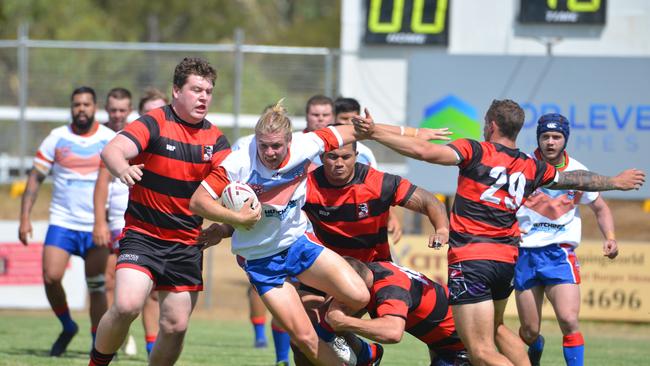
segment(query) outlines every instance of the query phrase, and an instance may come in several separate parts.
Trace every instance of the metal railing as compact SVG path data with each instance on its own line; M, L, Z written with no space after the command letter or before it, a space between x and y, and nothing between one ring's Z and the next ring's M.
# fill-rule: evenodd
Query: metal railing
M17 40L0 40L0 153L8 156L12 166L18 157L22 168L30 166L32 157L39 144L52 127L51 122L67 123L70 117L61 118L69 106L69 95L76 86L87 85L96 89L98 97L98 109L102 108L105 93L117 85L131 90L136 100L142 90L151 86L167 91L171 90L171 78L174 66L185 56L196 55L207 58L219 73L210 116L216 117L212 122L224 128L226 135L233 140L239 137L242 128L249 128L250 118L259 114L265 106L285 96L290 114L303 114L305 100L315 94L334 96L338 93L337 71L340 51L328 48L245 45L243 31L236 30L233 44L114 42L36 40L28 38L28 26L20 25ZM14 179L13 174L5 175L0 171L0 179ZM106 114L97 113L98 118L103 118Z

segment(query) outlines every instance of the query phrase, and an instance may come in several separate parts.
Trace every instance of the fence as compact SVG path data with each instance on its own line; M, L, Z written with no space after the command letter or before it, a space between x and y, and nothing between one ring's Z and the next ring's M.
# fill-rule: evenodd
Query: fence
M173 69L181 58L189 55L205 57L217 69L218 77L209 118L223 129L225 134L232 140L245 133L264 107L284 97L290 114L302 116L306 100L314 94L337 95L338 89L339 50L320 48L245 45L243 32L236 30L233 44L130 43L122 42L93 42L38 40L29 39L26 27L20 26L18 40L0 40L0 154L3 158L0 167L0 183L16 178L15 173L28 168L39 143L56 124L69 121L69 95L76 86L87 85L93 87L98 94L98 112L103 106L104 97L111 88L121 86L131 90L136 101L146 87L152 86L164 91L171 91ZM102 122L105 114L99 112L96 117Z

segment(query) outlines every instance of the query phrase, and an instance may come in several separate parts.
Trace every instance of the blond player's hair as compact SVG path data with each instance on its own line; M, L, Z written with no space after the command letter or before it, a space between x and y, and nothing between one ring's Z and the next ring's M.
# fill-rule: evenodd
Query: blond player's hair
M274 133L284 133L288 140L291 136L292 132L292 125L291 121L287 115L287 111L283 105L284 98L283 98L270 108L267 108L258 121L255 128L255 134L259 136L260 135Z

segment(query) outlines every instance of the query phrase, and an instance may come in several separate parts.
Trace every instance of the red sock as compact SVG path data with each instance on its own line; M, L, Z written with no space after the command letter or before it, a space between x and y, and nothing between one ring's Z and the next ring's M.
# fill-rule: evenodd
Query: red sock
M156 341L157 335L158 334L149 334L145 335L145 342L148 343L154 343Z
M250 320L253 325L262 325L266 323L266 319L265 316L260 316L256 317L250 317Z
M577 332L564 336L563 339L563 346L566 347L575 347L584 345L584 339L581 333L582 332Z

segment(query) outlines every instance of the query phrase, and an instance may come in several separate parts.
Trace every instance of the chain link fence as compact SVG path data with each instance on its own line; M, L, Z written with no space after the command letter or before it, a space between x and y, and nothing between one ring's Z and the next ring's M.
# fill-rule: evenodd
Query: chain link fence
M335 49L245 45L241 34L236 33L234 44L196 44L87 42L30 40L23 34L16 40L0 40L0 171L0 180L14 179L23 176L21 170L31 166L31 159L39 145L52 128L70 122L69 97L73 89L83 84L92 87L97 91L98 103L97 120L106 121L106 115L103 111L105 96L112 87L125 87L133 93L135 105L147 87L155 87L169 94L171 90L173 70L177 63L185 56L199 56L205 58L217 69L218 75L209 117L213 123L217 124L232 141L239 136L250 133L252 124L266 106L283 98L291 116L304 116L305 101L314 94L322 94L334 97L338 94L339 52ZM297 128L304 124L304 117L295 117Z

